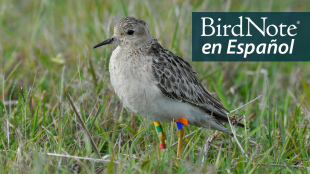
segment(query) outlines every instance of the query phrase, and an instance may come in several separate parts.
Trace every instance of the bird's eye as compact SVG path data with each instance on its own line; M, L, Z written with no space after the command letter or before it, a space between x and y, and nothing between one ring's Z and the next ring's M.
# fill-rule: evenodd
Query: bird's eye
M127 33L129 35L133 35L134 31L135 30L128 30Z

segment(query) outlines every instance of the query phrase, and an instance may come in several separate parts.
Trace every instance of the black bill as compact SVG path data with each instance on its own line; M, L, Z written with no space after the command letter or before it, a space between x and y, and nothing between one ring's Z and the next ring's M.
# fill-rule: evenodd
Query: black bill
M112 37L94 46L93 48L95 48L105 45L113 43L114 39L114 37Z

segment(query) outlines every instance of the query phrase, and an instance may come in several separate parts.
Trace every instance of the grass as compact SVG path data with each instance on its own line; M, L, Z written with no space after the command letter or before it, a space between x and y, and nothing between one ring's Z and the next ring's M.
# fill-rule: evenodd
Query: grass
M244 123L249 129L236 129L239 141L246 154L243 154L234 139L226 135L221 135L210 143L209 155L202 161L205 143L213 132L205 129L198 131L186 139L185 150L181 160L176 160L176 147L168 147L177 140L175 124L171 123L164 124L168 148L160 156L159 143L153 123L125 110L110 86L108 69L109 57L114 47L109 45L93 51L92 47L112 35L115 21L127 15L138 17L148 22L154 37L163 45L187 60L191 61L191 11L309 11L310 7L308 2L303 0L273 1L229 1L176 1L169 3L161 1L89 1L28 1L4 0L0 1L0 127L0 173L68 173L72 172L93 173L100 169L104 173L266 173L309 173L310 157L309 133L310 79L310 62L216 62L192 63L201 81L230 111L261 95L260 99L236 112L240 116L245 116ZM103 160L98 162L98 156L79 119L70 104L66 94L70 94ZM199 129L189 125L184 132L188 134Z

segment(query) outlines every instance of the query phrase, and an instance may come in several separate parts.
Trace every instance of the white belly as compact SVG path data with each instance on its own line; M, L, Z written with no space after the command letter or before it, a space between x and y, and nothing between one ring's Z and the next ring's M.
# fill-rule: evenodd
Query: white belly
M150 65L151 65L150 58L148 61L146 58L142 59L141 57L136 56L130 57L122 52L120 47L117 47L113 52L110 61L109 67L111 83L113 87L115 92L122 101L124 106L132 111L141 115L142 116L146 115L145 111L146 111L148 100L153 100L155 96L147 91L154 86L150 74L151 69Z
M110 61L109 67L111 83L113 87L115 92L121 100L126 108L127 108L143 117L154 121L169 122L177 118L185 117L185 112L188 109L179 105L184 105L184 103L174 101L164 96L156 85L156 83L153 79L152 74L151 62L152 63L151 57L139 56L132 56L126 55L119 46L113 52Z

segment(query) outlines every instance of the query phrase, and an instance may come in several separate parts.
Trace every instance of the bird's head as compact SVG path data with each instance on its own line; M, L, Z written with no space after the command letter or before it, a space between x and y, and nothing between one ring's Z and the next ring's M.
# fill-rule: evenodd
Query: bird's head
M114 28L114 35L110 38L94 46L94 48L100 47L100 46L108 44L115 44L123 48L126 48L135 49L139 48L145 44L152 39L152 37L147 23L142 20L132 17L126 17L117 22Z

